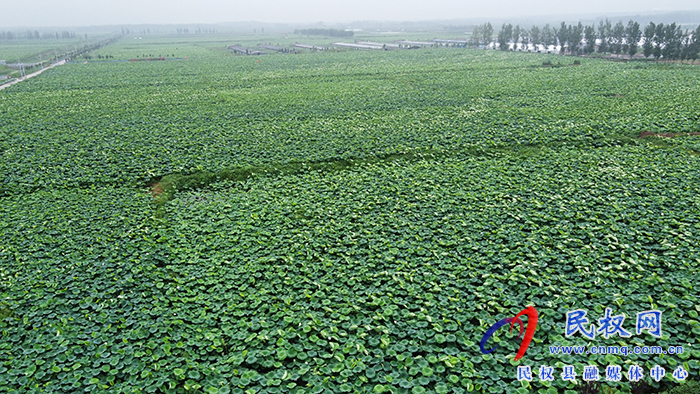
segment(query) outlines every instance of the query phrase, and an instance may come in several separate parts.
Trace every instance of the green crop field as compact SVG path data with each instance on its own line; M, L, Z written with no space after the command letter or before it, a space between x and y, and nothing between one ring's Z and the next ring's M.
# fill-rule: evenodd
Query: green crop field
M575 383L560 379L563 366L574 366L580 382L585 365L599 366L602 385L629 394L631 381L606 382L605 367L641 365L650 388L657 391L679 385L671 374L681 366L694 380L700 377L700 136L638 138L640 133L691 133L700 131L700 75L697 66L585 59L576 67L571 57L452 48L381 51L350 50L257 56L233 55L227 45L322 43L320 37L211 35L196 37L126 37L91 54L118 60L169 55L166 61L73 62L0 91L0 391L14 393L412 393L580 393ZM532 305L540 312L534 338L522 360L514 360L520 341L502 328L487 343L497 351L483 355L478 344L491 325ZM582 309L597 327L607 308L626 317L624 327L632 337L565 335L566 312ZM683 346L683 354L551 354L552 346ZM662 336L634 332L637 312L662 310ZM541 365L554 367L555 380L543 383L536 375ZM533 381L518 381L518 367L531 366ZM648 375L655 365L665 368L666 376L657 382Z

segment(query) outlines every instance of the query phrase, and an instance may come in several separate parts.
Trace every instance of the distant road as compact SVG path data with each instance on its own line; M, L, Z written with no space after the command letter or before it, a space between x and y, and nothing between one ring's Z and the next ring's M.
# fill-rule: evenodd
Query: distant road
M65 64L67 62L64 60L60 61L40 70L27 75L23 77L18 78L6 84L0 85L0 90L2 90L8 87L25 80L40 74L45 71L54 67Z

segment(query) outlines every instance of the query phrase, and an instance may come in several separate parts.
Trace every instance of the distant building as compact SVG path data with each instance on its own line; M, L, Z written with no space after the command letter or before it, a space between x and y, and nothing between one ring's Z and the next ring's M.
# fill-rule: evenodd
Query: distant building
M6 60L0 60L0 65L6 65Z
M229 46L228 49L240 54L249 55L266 55L266 53L264 52L254 50L250 49L240 46L234 46Z
M400 45L413 47L416 46L420 47L427 46L433 46L434 44L433 42L415 41L400 40L394 42Z
M266 49L278 52L284 52L286 51L285 48L280 47L271 45L263 44L259 44L260 47Z
M400 44L384 43L368 41L358 41L357 44L375 46L387 48L396 48L396 49L400 48Z
M461 46L466 46L467 42L466 40L457 40L451 39L453 40L447 39L449 40L441 39L434 39L433 41L438 44L440 45L449 46L458 46L463 47Z
M248 52L247 48L239 46L229 46L228 49L231 50L235 51L235 52L243 54L247 54Z
M358 49L364 49L379 50L386 49L381 46L375 45L360 44L354 43L350 43L337 42L330 44L333 46L344 47Z
M300 44L298 43L293 45L295 47L312 50L317 50L321 51L326 49L325 48L317 46L310 45L304 44Z

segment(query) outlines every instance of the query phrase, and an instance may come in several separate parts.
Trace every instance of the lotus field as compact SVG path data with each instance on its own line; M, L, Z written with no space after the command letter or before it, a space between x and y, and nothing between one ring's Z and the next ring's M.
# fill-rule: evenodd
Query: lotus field
M673 370L687 370L687 380L700 378L700 136L638 138L640 133L690 133L700 131L700 75L697 66L584 59L579 67L569 57L437 47L408 51L344 51L249 57L230 54L222 43L175 38L125 39L97 51L122 60L161 51L183 59L152 62L78 62L61 66L0 92L0 391L11 393L414 393L578 393L585 366L599 366L602 385L629 394L628 368L639 365L651 390L678 386ZM529 306L539 311L534 337L522 359L515 360L521 341L506 326L488 340L489 355L481 352L480 342L489 327ZM623 326L632 336L565 334L567 312L584 309L593 328L607 314L626 316ZM554 354L554 346L684 347L682 354ZM662 310L663 333L634 332L638 312ZM605 381L606 366L620 366L625 373L619 382ZM541 365L555 368L552 382L536 376ZM577 382L561 379L564 366L574 366ZM518 380L518 370L531 366L532 381ZM657 382L650 370L659 364L667 374Z

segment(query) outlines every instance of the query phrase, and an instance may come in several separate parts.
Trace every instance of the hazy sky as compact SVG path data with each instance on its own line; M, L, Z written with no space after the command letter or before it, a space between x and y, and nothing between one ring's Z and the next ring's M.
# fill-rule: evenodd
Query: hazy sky
M633 13L660 10L700 10L700 0L590 0L573 2L564 0L335 0L246 0L38 0L21 0L9 3L4 7L0 7L0 27L33 26L81 26L115 24L132 24L207 23L248 21L297 23L302 22L349 22L359 20L416 21L443 19L460 19L486 17L512 17L532 15L575 14Z

